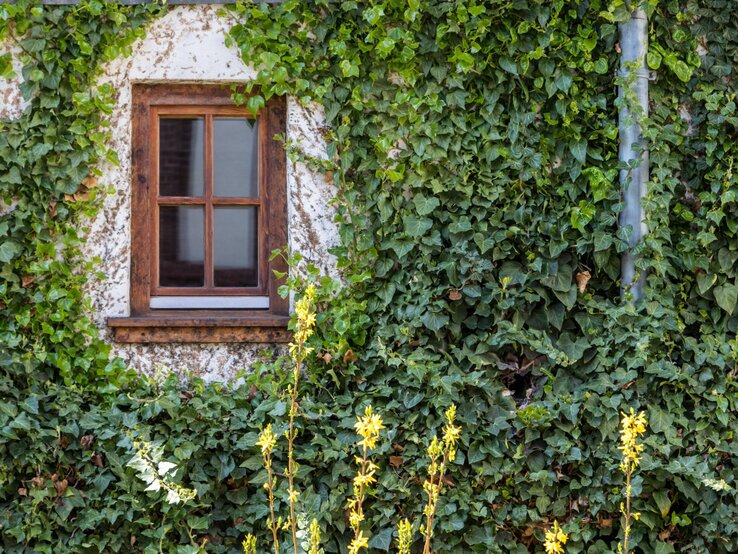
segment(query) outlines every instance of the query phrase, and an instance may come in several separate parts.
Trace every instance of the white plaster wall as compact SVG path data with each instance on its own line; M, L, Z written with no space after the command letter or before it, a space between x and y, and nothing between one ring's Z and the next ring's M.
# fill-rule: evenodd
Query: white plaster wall
M130 251L137 246L130 243L131 155L131 84L137 82L245 82L256 74L245 65L236 49L225 47L225 32L235 23L230 17L218 15L218 5L174 7L167 15L153 22L144 38L134 44L132 56L115 60L103 68L101 82L110 83L117 92L117 104L110 119L111 147L118 152L120 166L104 165L99 186L112 188L113 193L105 197L102 209L90 226L85 254L102 259L100 268L108 277L104 280L92 280L88 287L94 311L93 316L104 338L113 344L113 354L122 357L130 366L149 374L162 371L190 372L211 380L227 380L240 370L249 368L255 361L269 359L270 345L198 344L114 344L105 323L107 317L129 316ZM333 211L328 204L333 194L332 186L326 183L322 175L314 174L302 165L288 162L289 221L289 245L326 272L335 274L335 262L327 249L337 241L337 232L333 223ZM298 141L313 155L325 154L325 145L320 130L324 123L322 112L316 106L304 107L290 97L288 101L287 137ZM17 116L23 108L16 81L0 85L1 116Z
M22 80L21 74L22 64L21 58L22 52L19 46L8 37L0 41L0 53L4 53L8 52L12 54L13 65L13 69L16 75L10 79L4 79L0 78L0 117L5 118L15 118L19 117L28 104L22 97L19 87Z

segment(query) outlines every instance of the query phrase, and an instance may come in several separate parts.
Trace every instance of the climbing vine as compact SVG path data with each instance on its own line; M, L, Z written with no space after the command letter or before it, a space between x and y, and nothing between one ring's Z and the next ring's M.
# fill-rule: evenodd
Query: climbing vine
M240 3L229 8L240 20L226 39L258 70L252 108L275 93L322 105L329 131L328 157L318 163L335 185L344 288L325 281L318 294L321 308L298 429L301 474L311 483L300 495L300 510L321 516L328 552L342 551L350 538L343 512L352 470L347 463L354 415L371 402L394 434L375 451L388 476L378 485L366 523L372 549L388 550L395 520L419 517L407 499L420 494L422 430L437 425L436 414L454 402L464 431L454 473L463 477L446 487L434 536L450 552L540 552L545 530L557 521L568 534L567 551L608 552L616 547L621 492L615 441L621 408L647 409L651 432L633 491L632 541L648 552L730 552L738 549L736 498L736 282L735 75L738 35L727 0L667 1L648 6L651 29L651 114L645 132L651 149L652 177L646 204L650 234L638 252L649 271L647 299L635 308L619 299L619 262L630 230L618 228L618 22L628 16L628 4L617 0L306 2L291 0L275 5ZM280 366L256 368L243 386L224 392L196 381L146 383L110 357L89 319L81 290L95 262L79 258L80 228L95 213L97 166L116 157L106 146L105 115L113 108L115 91L95 83L101 61L125 54L162 7L86 2L71 8L12 4L0 8L0 33L14 38L23 64L23 94L31 102L20 118L0 122L0 180L5 207L0 218L0 388L0 484L2 543L7 551L101 551L235 552L246 531L266 539L268 507L256 431L269 420L278 425L288 406L275 392L285 376ZM170 506L144 488L124 466L130 445L123 430L135 428L144 439L158 441L183 470L176 475L198 494L191 504ZM0 72L13 71L12 57L3 55Z

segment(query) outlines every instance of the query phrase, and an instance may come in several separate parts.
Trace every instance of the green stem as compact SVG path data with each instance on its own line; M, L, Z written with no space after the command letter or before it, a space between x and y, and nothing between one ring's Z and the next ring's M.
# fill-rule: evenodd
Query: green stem
M293 543L294 554L299 554L297 538L297 530L295 512L294 479L295 468L294 459L294 438L295 436L294 423L295 414L297 410L297 405L298 383L302 357L303 343L301 339L298 344L295 367L293 375L293 385L291 393L291 399L289 425L288 440L288 472L289 494L290 524Z

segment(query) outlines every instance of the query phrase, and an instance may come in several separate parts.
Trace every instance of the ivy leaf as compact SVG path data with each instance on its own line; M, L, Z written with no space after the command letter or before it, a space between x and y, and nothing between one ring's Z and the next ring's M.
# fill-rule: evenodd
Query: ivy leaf
M606 58L599 58L594 64L594 68L595 72L601 75L607 73L608 69L608 63Z
M591 36L581 40L578 45L581 49L587 52L590 52L594 50L597 44L597 36Z
M341 70L344 77L359 77L359 70L358 65L353 64L352 62L347 59L345 59L340 62L339 66Z
M654 554L671 554L675 552L674 545L661 541L657 541L654 551Z
M391 53L395 46L396 42L394 39L388 36L382 39L377 45L376 50L381 54L383 58L388 56Z
M590 202L582 200L577 207L573 208L571 212L571 226L583 233L586 226L593 218L596 212L594 205Z
M713 286L717 279L717 275L704 273L699 273L696 280L699 293L703 295Z
M274 66L280 62L280 56L272 52L262 52L260 56L261 63L266 70L271 70Z
M462 50L458 47L456 47L453 54L450 59L451 61L456 63L458 70L463 73L466 73L472 69L474 65L474 57L470 54Z
M657 406L652 406L649 408L648 421L649 427L655 432L665 434L672 428L673 422L673 415Z
M518 71L517 64L513 60L508 57L503 57L499 59L499 64L502 69L514 75L518 75Z
M12 63L12 57L11 53L6 53L1 55L0 56L0 77L5 78L14 78L15 74Z
M556 78L555 82L558 89L563 92L568 92L571 86L572 82L572 76L567 73L560 73Z
M416 210L419 215L424 216L430 214L441 204L438 198L431 196L432 197L427 197L421 193L414 196L413 200Z
M411 237L416 238L421 236L427 232L433 225L431 218L418 217L411 215L404 220L404 228L406 233Z
M657 491L653 493L653 497L662 516L664 519L668 515L671 505L668 495L665 491Z
M662 55L654 50L649 50L646 57L647 64L650 69L656 70L660 68L663 59Z
M255 116L265 105L265 101L262 95L254 95L249 98L247 103L247 107L251 113Z
M570 150L575 159L581 163L585 163L587 154L587 140L580 140L568 146Z
M384 14L384 10L382 5L377 5L372 7L365 10L362 15L365 20L371 25L377 25L381 20Z
M374 548L383 551L389 551L392 538L393 530L391 526L382 530L376 534L372 536L371 540L370 540L368 545L370 549Z
M738 286L731 284L726 284L715 288L714 293L715 298L718 305L730 315L734 312L738 298Z
M607 198L610 192L613 188L609 179L608 178L599 167L589 167L582 172L588 179L590 187L592 191L594 202L596 203Z
M601 231L596 231L593 235L595 252L600 252L605 250L609 248L612 244L613 240L612 235L605 233Z
M679 60L673 65L672 69L678 78L683 82L687 82L691 79L693 71L684 61Z
M393 240L388 243L387 247L393 250L398 258L399 259L403 258L413 249L414 245L413 241L405 240Z
M12 241L3 241L0 245L0 262L5 263L9 262L21 251L21 246L17 242L10 240Z
M423 323L429 330L433 331L437 331L448 325L449 319L447 315L431 311L427 311L422 317L421 319Z

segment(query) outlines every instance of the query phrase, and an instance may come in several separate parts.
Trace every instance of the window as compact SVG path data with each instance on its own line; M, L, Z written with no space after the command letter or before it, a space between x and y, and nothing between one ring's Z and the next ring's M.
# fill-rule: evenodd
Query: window
M131 317L108 319L118 342L280 342L287 339L288 304L277 293L278 284L272 270L286 271L283 260L268 261L271 250L287 245L285 152L273 135L285 133L285 99L273 97L256 116L232 103L229 87L214 85L133 85L131 247Z

